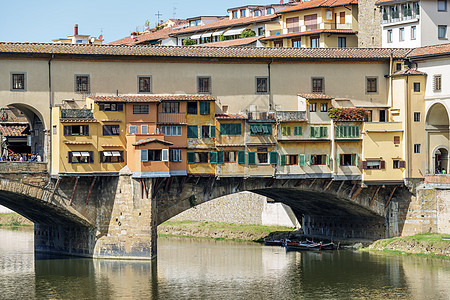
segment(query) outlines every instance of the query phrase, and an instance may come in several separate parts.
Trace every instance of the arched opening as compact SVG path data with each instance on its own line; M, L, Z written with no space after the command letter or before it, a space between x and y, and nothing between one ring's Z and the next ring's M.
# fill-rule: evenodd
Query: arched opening
M41 114L33 108L25 104L10 104L0 109L0 123L1 147L0 154L2 160L13 161L44 161L46 156L45 137L45 125Z
M446 174L449 168L448 161L448 150L450 146L449 137L449 127L450 125L448 111L442 103L435 103L428 109L426 120L426 128L428 148L428 171L433 174L440 173L445 169Z

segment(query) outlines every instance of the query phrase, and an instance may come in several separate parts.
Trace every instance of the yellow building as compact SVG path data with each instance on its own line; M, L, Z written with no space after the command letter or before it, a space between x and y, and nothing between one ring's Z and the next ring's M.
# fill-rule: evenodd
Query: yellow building
M267 43L267 47L293 47L297 48L308 47L315 48L319 47L324 48L335 48L358 47L358 40L357 36L358 28L358 1L352 0L313 0L300 3L282 10L278 12L281 19L279 28L272 27L267 36L261 40Z

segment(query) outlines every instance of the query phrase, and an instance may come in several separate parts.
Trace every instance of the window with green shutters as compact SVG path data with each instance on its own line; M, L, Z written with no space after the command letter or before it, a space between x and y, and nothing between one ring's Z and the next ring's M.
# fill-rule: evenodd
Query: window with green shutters
M286 155L282 154L284 155L280 155L280 164L281 166L285 166L286 164Z
M291 134L291 127L287 126L283 127L282 128L282 135L285 136L290 136Z
M245 164L245 151L238 151L238 163L241 164Z
M216 138L216 127L214 124L213 126L209 126L211 127L210 130L210 137L212 138Z
M337 138L344 138L355 137L359 137L360 132L359 131L359 126L336 126L335 129L335 134Z
M320 138L323 137L327 137L328 135L328 128L324 126L311 126L310 129L310 136L312 137L316 137Z
M270 164L275 165L279 164L278 163L278 153L274 151L272 152L270 152Z
M248 152L248 164L251 165L255 165L256 163L256 153L254 152Z
M272 133L272 124L250 124L250 133L253 135L271 135Z
M300 126L294 126L293 129L294 135L299 136L297 135L302 135L302 127Z
M212 164L217 164L218 160L218 153L216 152L210 152L209 155L209 162Z
M221 123L220 126L220 134L223 135L240 135L242 134L241 127L241 123Z
M194 164L195 162L195 152L188 152L187 155L187 163L190 164Z
M198 138L198 126L196 125L188 125L187 128L187 138Z
M306 161L305 156L304 154L299 154L299 165L301 166L305 166Z
M223 164L224 162L224 151L218 151L217 154L217 163L219 164Z
M201 101L200 103L199 101L200 107L200 114L203 115L209 115L210 113L210 102L206 101Z

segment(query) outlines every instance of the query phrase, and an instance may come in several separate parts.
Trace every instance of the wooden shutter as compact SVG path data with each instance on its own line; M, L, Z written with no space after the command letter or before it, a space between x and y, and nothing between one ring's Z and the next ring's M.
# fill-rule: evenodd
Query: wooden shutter
M367 161L363 161L362 164L362 169L368 169L367 166Z
M304 166L305 164L305 155L303 154L299 154L299 164L300 166Z
M68 136L71 135L71 127L72 129L71 125L64 125L63 129L64 135L64 136Z
M169 150L167 149L162 149L162 161L166 162L169 161Z
M276 151L272 151L271 153L270 151L270 164L275 165L279 164L278 163L278 153Z
M256 163L256 153L254 152L248 152L248 164L251 165L255 165Z
M330 163L330 159L329 155L326 155L326 165L328 165L329 167Z
M286 155L282 154L281 156L280 154L280 164L281 166L285 166L286 164Z
M406 161L399 161L399 168L406 168Z
M223 164L224 162L224 151L218 151L217 154L217 163L219 164Z
M89 136L89 125L83 125L83 135L85 136Z
M190 164L194 164L195 162L195 152L187 152L187 163Z
M198 138L198 126L196 125L188 125L187 130L187 137L190 138Z
M310 127L310 137L316 137L315 134L315 127Z
M94 152L93 151L89 151L89 163L94 163Z
M357 154L355 154L355 166L358 166L359 164L359 155Z
M70 150L68 153L68 163L72 163L72 153Z
M214 124L212 127L211 125L210 132L210 137L212 138L216 138L216 127Z
M209 162L212 164L217 164L218 158L217 152L210 152L209 155Z
M400 144L400 136L394 136L394 144Z
M201 103L200 101L200 114L203 115L209 115L210 113L210 102L206 101L202 101Z
M141 149L141 162L148 162L148 149Z
M340 12L340 24L345 24L345 12Z
M238 151L238 163L241 164L245 164L245 151Z
M110 126L108 125L103 125L103 135L112 135L112 131Z
M382 160L380 162L380 169L385 169L385 162L386 161Z
M341 158L341 154L339 154L336 156L337 166L340 166Z

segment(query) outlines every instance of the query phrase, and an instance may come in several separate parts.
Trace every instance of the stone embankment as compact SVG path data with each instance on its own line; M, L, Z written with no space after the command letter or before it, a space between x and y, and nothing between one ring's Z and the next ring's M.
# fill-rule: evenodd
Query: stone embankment
M441 239L446 235L436 234L420 234L412 236L378 240L364 250L373 251L395 252L405 254L413 254L446 257L450 258L450 240L445 240Z

